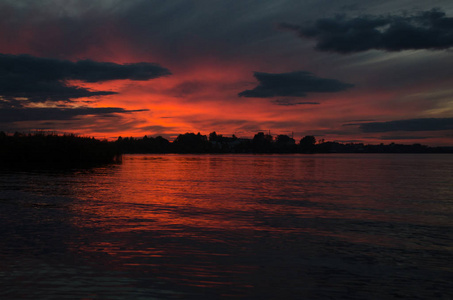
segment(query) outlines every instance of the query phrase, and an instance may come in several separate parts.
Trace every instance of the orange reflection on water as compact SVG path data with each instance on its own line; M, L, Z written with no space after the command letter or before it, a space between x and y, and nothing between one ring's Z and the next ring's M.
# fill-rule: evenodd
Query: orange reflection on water
M244 171L233 164L214 157L204 156L194 157L170 155L166 156L127 156L121 167L111 174L111 178L93 182L93 192L83 204L84 225L94 232L93 238L83 245L77 245L77 253L97 253L96 256L108 255L108 264L114 264L114 268L159 268L158 278L170 280L176 276L187 285L193 285L201 287L234 284L227 278L239 278L241 274L251 273L251 266L231 262L231 256L248 250L243 249L256 232L263 229L261 222L254 221L259 211L259 205L253 203L254 187L248 185L250 181L244 181ZM238 239L245 242L237 244ZM110 188L103 188L108 183ZM230 173L226 178L224 172ZM242 285L236 281L235 286ZM231 176L232 172L239 176ZM241 194L237 191L242 188Z
M335 245L339 242L392 248L396 245L418 249L423 248L411 234L411 223L433 225L443 222L439 217L422 219L414 211L442 210L443 201L434 204L417 200L423 189L418 190L418 195L408 193L407 188L418 183L418 178L411 178L414 166L393 173L394 165L416 163L421 173L424 169L417 160L388 159L383 156L344 157L291 155L283 156L238 155L131 155L125 157L121 166L117 166L97 177L92 177L85 187L85 200L77 205L79 219L77 225L87 228L86 242L75 246L75 251L105 260L107 265L121 269L150 269L162 280L177 280L187 285L206 286L219 286L233 284L245 288L251 284L240 283L242 277L259 272L260 261L255 262L255 253L290 251L287 255L297 255L300 248L309 253L329 250L316 246L327 240L326 245ZM432 178L433 174L426 174L425 178Z

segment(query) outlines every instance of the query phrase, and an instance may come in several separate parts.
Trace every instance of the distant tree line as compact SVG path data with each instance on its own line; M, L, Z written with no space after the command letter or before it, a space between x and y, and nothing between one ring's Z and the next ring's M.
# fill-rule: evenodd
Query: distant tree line
M211 132L208 136L197 133L187 133L178 135L176 139L172 142L160 136L155 138L151 137L135 138L131 137L125 138L120 137L114 142L117 146L120 153L453 153L453 147L430 147L420 144L406 145L393 143L386 145L382 144L376 145L369 145L361 143L345 143L318 141L314 136L308 135L302 138L298 143L291 137L287 135L278 135L274 137L263 132L259 132L251 139L238 138L234 134L230 137L226 137L215 132Z
M93 138L77 136L73 134L65 135L59 135L41 132L30 134L17 133L10 135L0 132L0 166L30 166L34 165L55 166L79 166L119 162L122 154L145 153L293 153L443 153L453 153L453 147L429 147L421 144L405 145L392 143L387 145L382 144L376 145L368 145L361 143L344 143L319 141L313 136L305 136L298 143L292 138L287 135L277 135L276 137L260 132L254 135L252 139L239 138L234 135L228 137L212 132L209 136L192 133L179 134L173 143L160 136L138 138L128 137L124 138L120 137L115 141L98 140Z

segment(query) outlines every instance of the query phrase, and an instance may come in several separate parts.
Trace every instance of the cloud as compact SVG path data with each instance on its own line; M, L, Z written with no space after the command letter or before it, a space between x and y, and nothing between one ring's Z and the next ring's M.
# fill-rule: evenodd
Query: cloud
M263 50L271 51L267 48L280 48L277 43L272 47L263 48L262 44L269 36L278 35L272 28L274 20L278 20L290 13L299 17L306 4L299 1L288 3L277 3L272 0L262 0L258 3L239 1L184 1L178 0L170 1L140 0L122 1L114 0L92 1L88 4L78 1L69 1L41 0L39 2L26 0L0 1L0 43L5 52L17 53L17 49L26 49L30 53L53 57L70 58L89 56L123 58L125 49L135 57L149 57L156 58L175 68L185 67L189 64L196 64L214 56L237 60L241 54L248 54L256 58Z
M449 130L453 130L453 118L421 118L419 119L397 120L393 121L383 122L378 122L362 123L359 127L362 132L372 133L377 132L407 131L432 131Z
M93 108L89 107L85 107L81 108L0 108L0 123L8 123L28 121L60 120L69 120L74 119L77 117L90 115L95 116L109 117L118 114L130 113L145 110L126 110L122 108L112 107Z
M168 94L173 96L180 97L185 97L190 96L195 94L199 94L205 91L211 87L212 89L212 82L211 84L207 82L197 81L185 81L181 83L168 90Z
M383 136L379 137L379 139L384 140L412 140L429 139L433 137L431 136L403 136L397 135L399 136Z
M139 128L140 130L145 131L149 131L153 133L164 133L162 132L168 133L173 131L177 128L169 126L154 125L150 125L148 126L144 126Z
M298 71L294 72L275 74L271 73L255 72L254 75L259 82L258 86L251 90L246 90L238 94L239 96L264 98L278 96L282 96L305 97L310 92L337 92L345 90L354 86L351 84L344 83L334 79L330 79L315 77L312 73L304 71Z
M304 105L317 105L321 103L317 102L300 102L292 101L292 99L278 99L271 101L273 104L283 106L287 106Z
M83 60L75 62L64 60L45 58L41 58L28 55L14 55L0 54L0 96L8 100L12 103L18 98L26 98L31 102L60 101L69 101L76 98L115 94L115 92L109 91L92 91L85 88L70 85L66 82L70 80L78 80L90 83L124 79L135 80L147 80L171 74L170 71L156 64L143 62L130 64L118 64L107 62L97 62L90 60Z
M453 18L447 17L445 13L438 9L433 9L409 16L405 15L397 16L372 16L368 15L357 17L352 19L348 19L343 16L327 19L320 19L310 26L302 26L286 23L280 23L280 28L296 32L302 38L313 39L317 41L316 49L322 51L330 51L342 53L351 53L365 51L373 49L388 51L397 51L413 49L420 49L441 50L453 47Z

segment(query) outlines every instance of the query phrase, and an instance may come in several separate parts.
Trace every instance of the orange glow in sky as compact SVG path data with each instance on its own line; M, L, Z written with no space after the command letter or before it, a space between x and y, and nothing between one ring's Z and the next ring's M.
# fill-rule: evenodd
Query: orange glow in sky
M336 36L336 40L325 40L329 35L314 35L327 29L319 27L317 21L329 20L338 26L350 26L335 17L340 9L337 4L324 7L322 14L307 3L280 4L270 7L235 3L228 6L190 4L190 14L178 9L178 5L152 4L138 0L122 5L113 3L83 7L76 4L48 6L4 4L9 17L1 20L0 41L4 79L0 83L0 116L6 116L0 124L0 129L6 132L40 130L75 133L114 140L119 136L162 136L171 140L179 134L190 132L208 134L213 131L225 135L251 138L258 131L292 135L297 140L306 135L315 135L317 139L342 142L387 143L393 142L435 145L453 145L453 67L449 43L435 49L428 41L395 49L387 45L374 46L360 45L361 40L346 44L335 44L343 36ZM431 11L431 5L410 7L393 4L371 7L361 4L363 21L375 15L398 15L402 8L410 12L399 20L419 30L420 11ZM42 63L41 76L6 67L7 63L22 64L20 54L30 55L30 61ZM436 16L446 22L452 19L453 5L445 0ZM61 71L62 66L73 62L72 68L85 59L93 62L83 69ZM144 74L143 68L152 68L151 64L167 73ZM357 12L345 10L345 20L354 20ZM306 34L304 26L311 26L312 36ZM72 110L81 108L97 109L83 112ZM371 123L366 131L360 124ZM46 90L50 98L44 101L41 95L46 95ZM78 88L79 95L74 94L71 88ZM24 63L23 70L33 67ZM46 64L62 65L47 68Z

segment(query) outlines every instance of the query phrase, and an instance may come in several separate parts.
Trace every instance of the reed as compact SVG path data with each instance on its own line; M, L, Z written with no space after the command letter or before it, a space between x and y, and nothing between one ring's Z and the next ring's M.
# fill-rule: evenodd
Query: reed
M56 166L78 166L119 162L121 159L121 155L117 149L115 143L95 139L87 137L82 137L72 134L59 135L51 133L42 133L24 134L16 132L13 136L0 132L0 166L19 166L36 165L53 167Z

